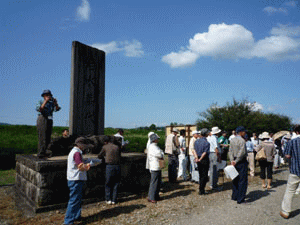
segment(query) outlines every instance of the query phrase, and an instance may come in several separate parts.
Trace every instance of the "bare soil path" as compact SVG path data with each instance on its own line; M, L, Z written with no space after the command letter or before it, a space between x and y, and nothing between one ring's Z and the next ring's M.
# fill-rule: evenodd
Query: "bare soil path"
M300 196L296 195L293 202L293 212L290 219L286 220L279 216L281 203L286 186L286 181L289 173L287 168L282 168L274 173L274 178L273 187L270 191L261 189L260 180L258 175L249 180L247 199L250 204L240 205L230 199L231 193L231 182L225 178L222 191L218 192L214 192L208 191L209 195L201 196L198 195L198 185L187 181L181 181L175 184L164 183L162 196L163 200L155 204L147 202L147 193L144 192L140 194L120 193L120 202L115 205L107 205L103 202L96 203L83 206L82 213L84 219L80 224L168 224L186 224L190 225L197 224L212 224L216 225L239 224L251 225L262 224L281 224L279 225L290 224L300 225ZM65 210L54 211L35 215L25 214L16 208L14 197L13 186L0 187L0 224L6 225L11 224L50 225L63 224ZM220 177L220 184L224 180Z

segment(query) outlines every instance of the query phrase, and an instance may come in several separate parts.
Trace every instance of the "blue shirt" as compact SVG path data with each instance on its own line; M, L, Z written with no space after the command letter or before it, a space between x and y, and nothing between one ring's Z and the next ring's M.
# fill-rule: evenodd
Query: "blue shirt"
M254 147L253 143L249 140L246 142L246 146L247 152L253 152L254 148Z
M201 156L205 151L207 155L208 156L210 152L210 144L205 137L202 137L198 139L195 142L194 147L196 152L199 158L200 156L201 158Z
M291 156L290 163L290 173L295 175L300 176L300 137L293 139L288 142L284 153L286 154L284 155L289 155Z
M42 112L39 111L42 104L43 104L44 100L41 100L37 103L36 108L36 109L39 113L39 115L42 115L48 118L48 119L52 119L53 111L58 111L60 110L60 106L57 110L56 108L53 101L52 100L47 102Z

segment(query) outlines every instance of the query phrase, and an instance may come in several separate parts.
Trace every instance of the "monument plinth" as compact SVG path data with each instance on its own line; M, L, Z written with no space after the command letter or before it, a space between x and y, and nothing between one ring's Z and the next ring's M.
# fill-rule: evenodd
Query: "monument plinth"
M67 186L66 172L67 168L67 156L59 156L43 160L39 159L34 155L17 155L16 174L16 181L15 185L17 193L25 200L33 212L37 213L66 207L69 197L69 190ZM146 157L144 153L122 153L121 170L121 175L120 192L131 192L136 193L149 187L150 175L149 171L145 169ZM104 200L105 190L105 167L103 163L99 165L91 168L87 173L88 179L85 184L83 194L83 202L88 203L100 201ZM97 158L97 155L92 154L83 155L83 158Z

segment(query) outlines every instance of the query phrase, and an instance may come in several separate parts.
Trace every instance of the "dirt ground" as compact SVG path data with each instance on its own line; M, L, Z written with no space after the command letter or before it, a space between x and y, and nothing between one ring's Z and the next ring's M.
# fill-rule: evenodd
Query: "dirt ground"
M293 212L290 219L286 220L279 216L280 207L286 185L286 181L289 173L287 168L282 168L275 171L273 181L273 188L270 190L262 189L258 174L253 178L249 178L247 197L248 204L240 205L230 199L231 193L231 181L220 176L219 183L224 189L218 192L208 191L208 195L202 196L198 196L198 185L187 181L180 181L176 184L164 183L161 195L163 199L156 204L147 202L147 193L134 194L126 193L120 193L120 202L115 205L107 205L103 202L96 203L83 206L82 211L83 221L76 224L190 224L212 224L216 225L231 224L300 224L300 197L296 195L293 202ZM0 187L0 224L11 225L19 224L38 225L63 224L65 210L60 210L32 215L24 213L24 211L17 209L15 202L15 196L12 186Z

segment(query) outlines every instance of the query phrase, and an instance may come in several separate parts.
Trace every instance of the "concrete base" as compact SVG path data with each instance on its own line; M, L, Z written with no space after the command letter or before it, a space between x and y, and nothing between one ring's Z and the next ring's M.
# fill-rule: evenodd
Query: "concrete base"
M15 186L16 192L27 204L35 213L43 212L66 207L69 197L69 190L67 186L66 172L67 168L67 156L59 156L46 159L40 159L35 156L37 155L16 155L16 181ZM149 171L145 169L146 155L142 153L122 153L121 174L122 175L119 191L124 192L122 191L137 193L142 190L146 190L149 186L150 179L150 175ZM100 201L104 199L105 177L105 164L100 164L99 166L93 167L87 172L88 178L83 191L83 203L90 203ZM97 158L97 155L89 154L84 156L84 158Z

